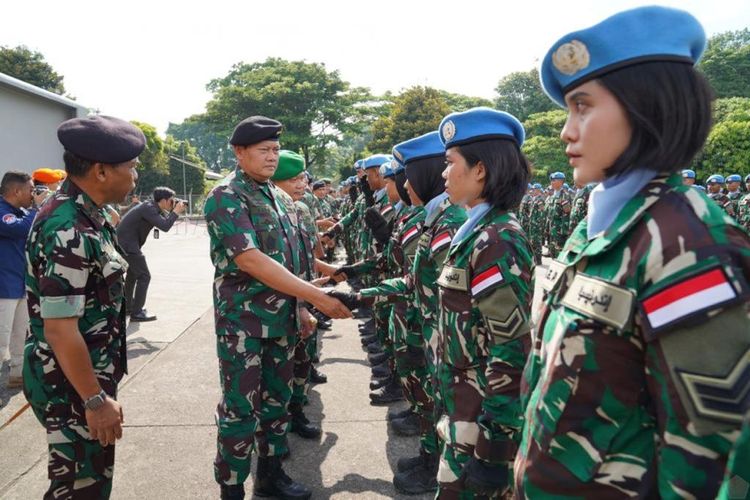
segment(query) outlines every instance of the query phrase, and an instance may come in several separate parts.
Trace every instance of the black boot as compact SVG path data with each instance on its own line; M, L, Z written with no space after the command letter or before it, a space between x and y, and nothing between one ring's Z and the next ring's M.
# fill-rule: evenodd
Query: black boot
M365 336L361 337L361 343L364 349L366 350L368 346L376 342L379 346L379 342L376 334L372 334Z
M304 413L300 404L290 404L289 409L291 420L290 431L305 439L316 439L320 437L321 433L320 427L313 424L308 420Z
M245 496L244 488L242 484L234 485L228 485L220 484L220 500L243 500Z
M368 354L378 354L383 352L383 347L380 342L376 340L376 341L369 344L366 348ZM374 363L377 364L381 364L379 363Z
M424 461L423 451L421 449L419 455L412 457L406 457L398 459L397 464L397 472L405 472L413 469L417 467L422 465Z
M373 378L369 385L371 391L372 390L376 390L386 385L390 382L391 377L389 376L385 376L387 377L377 378Z
M421 463L414 468L397 473L394 477L393 483L397 491L401 493L413 495L437 491L437 473L439 458L437 454L423 454Z
M391 375L391 371L389 366L387 362L372 367L372 376L378 378L386 377Z
M382 405L386 405L394 402L401 401L405 399L401 385L397 380L391 379L389 383L374 392L370 394L370 404L375 406Z
M406 417L414 413L411 407L407 407L406 409L395 411L397 410L392 410L387 413L387 419L390 421L401 418Z
M395 419L391 421L391 427L395 434L406 437L419 435L420 431L420 427L419 416L415 413L399 419Z
M327 376L319 371L314 367L311 370L309 379L310 383L317 384L323 384L327 383Z
M373 366L378 365L386 361L389 357L388 353L382 351L368 354L368 362Z
M283 471L279 457L259 457L257 469L256 478L254 485L254 495L261 497L275 497L282 499L296 500L298 499L305 500L311 498L312 492L301 484L294 481Z

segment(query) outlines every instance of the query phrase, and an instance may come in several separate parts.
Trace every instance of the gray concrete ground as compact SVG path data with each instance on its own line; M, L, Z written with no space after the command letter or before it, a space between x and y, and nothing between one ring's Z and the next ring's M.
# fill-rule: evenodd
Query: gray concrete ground
M203 225L181 222L170 233L161 233L159 240L149 239L144 249L153 276L146 307L159 318L156 322L129 325L128 332L129 375L121 382L119 399L125 414L124 436L118 445L112 499L218 499L218 490L212 478L212 462L215 451L214 409L219 397L219 389L211 304L212 267L208 255L208 239ZM390 432L386 423L387 407L369 406L369 367L361 348L355 320L334 321L334 328L323 336L320 370L328 375L328 383L313 387L306 413L313 422L322 422L323 436L317 441L305 441L290 435L292 454L285 467L289 475L314 489L314 498L398 498L391 482L397 458L417 454L418 439L398 437ZM0 426L6 425L0 432L0 499L40 498L47 487L45 434L30 410L24 410L25 401L20 391L6 391L6 372L0 379ZM428 495L407 498L432 498Z

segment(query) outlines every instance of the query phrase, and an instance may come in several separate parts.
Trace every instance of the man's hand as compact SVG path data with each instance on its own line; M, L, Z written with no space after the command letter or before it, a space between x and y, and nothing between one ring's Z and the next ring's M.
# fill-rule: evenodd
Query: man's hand
M349 265L345 265L336 269L333 273L332 277L336 280L339 276L345 280L356 277L358 274L354 266Z
M336 290L328 290L326 293L332 297L334 297L339 300L344 304L350 309L353 310L362 306L360 297L356 294L338 291Z
M331 220L330 218L326 219L323 219L316 221L319 228L324 229L322 230L327 230L334 226L336 222Z
M501 492L508 486L508 464L503 463L499 464L492 464L483 460L471 457L464 466L462 474L466 488L479 495L491 497Z
M312 280L311 283L312 284L317 287L320 287L324 285L329 282L331 278L328 276L322 276L324 277L317 278Z
M33 202L35 207L40 207L44 202L52 193L48 190L44 190L40 192L34 192L33 197Z
M187 206L185 202L183 201L177 201L174 206L173 211L179 215L183 215L186 211L187 210Z
M320 311L331 318L339 319L352 318L352 312L339 300L320 291L319 295L309 301Z
M310 337L315 331L317 325L317 321L309 311L304 306L299 309L300 316L301 328L300 336L302 339L306 339Z
M85 410L85 415L90 434L93 440L98 440L103 447L115 444L115 440L122 438L122 425L124 418L121 406L118 402L108 396L104 401L104 405L96 410Z

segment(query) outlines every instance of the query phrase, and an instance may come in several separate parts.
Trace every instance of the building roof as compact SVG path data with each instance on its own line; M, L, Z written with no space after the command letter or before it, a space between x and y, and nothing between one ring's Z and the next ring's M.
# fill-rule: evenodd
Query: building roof
M0 72L0 84L11 87L22 92L38 96L44 99L58 103L76 110L76 116L88 116L90 109L73 100L38 87Z

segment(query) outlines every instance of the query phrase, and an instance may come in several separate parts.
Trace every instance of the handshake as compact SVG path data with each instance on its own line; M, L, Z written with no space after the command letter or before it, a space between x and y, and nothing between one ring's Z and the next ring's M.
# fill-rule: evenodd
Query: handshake
M369 307L374 303L375 299L374 297L362 297L358 294L343 292L331 289L331 290L326 291L326 294L337 299L345 305L348 309L353 310L363 307Z

